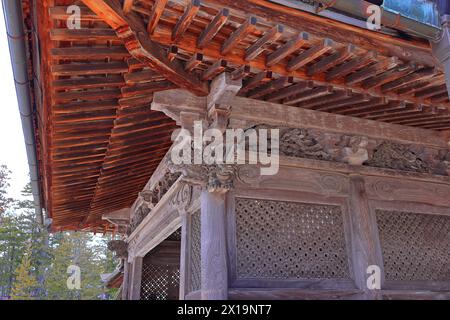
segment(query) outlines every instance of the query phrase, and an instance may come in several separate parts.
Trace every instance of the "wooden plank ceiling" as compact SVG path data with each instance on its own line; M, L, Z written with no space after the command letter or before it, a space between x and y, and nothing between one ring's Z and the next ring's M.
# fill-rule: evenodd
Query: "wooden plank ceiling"
M108 0L116 10L115 14L96 15L93 1L55 0L46 13L50 21L47 32L40 31L48 72L45 77L49 108L46 153L43 157L47 208L52 217L55 230L76 229L111 230L100 217L104 213L131 206L135 199L170 146L170 134L177 126L164 115L149 109L154 91L185 87L201 95L209 80L226 71L243 80L242 96L304 108L435 130L450 130L449 100L443 73L435 65L427 44L419 40L402 40L370 34L366 38L357 31L334 22L336 29L329 29L331 21L305 13L295 13L288 20L284 9L278 14L261 0L241 1L191 0ZM145 51L147 38L151 46L163 49L163 65L154 66L154 52L150 59L142 56L142 49L136 54L123 34L125 30L137 31ZM74 3L81 5L82 30L67 29L67 6ZM295 19L295 14L304 15L305 19ZM197 83L201 84L193 89L188 86ZM317 33L310 27L314 21ZM269 19L268 9L274 13Z

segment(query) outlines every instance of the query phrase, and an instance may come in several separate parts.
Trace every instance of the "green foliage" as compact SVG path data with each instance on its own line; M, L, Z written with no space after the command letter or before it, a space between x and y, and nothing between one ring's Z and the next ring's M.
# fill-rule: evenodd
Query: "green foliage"
M12 199L8 198L7 195L7 189L9 186L9 177L11 173L6 166L2 165L0 165L0 222L1 220L2 214L7 210L12 201Z
M5 208L9 210L0 211L0 299L21 299L86 300L112 298L113 291L105 289L100 277L101 273L111 273L115 268L116 263L113 259L112 254L106 249L107 238L96 237L91 234L85 233L64 232L57 234L49 234L47 230L39 224L34 212L33 204L31 200L31 188L28 184L23 191L23 199L14 201L6 198L9 172L6 167L0 166L0 208ZM67 286L67 280L70 275L66 271L70 265L80 266L81 272L81 290L69 290Z
M23 256L21 263L16 271L16 278L12 289L11 300L31 300L35 299L35 291L38 285L38 283L36 279L31 272L32 268L30 256L30 250L28 250Z

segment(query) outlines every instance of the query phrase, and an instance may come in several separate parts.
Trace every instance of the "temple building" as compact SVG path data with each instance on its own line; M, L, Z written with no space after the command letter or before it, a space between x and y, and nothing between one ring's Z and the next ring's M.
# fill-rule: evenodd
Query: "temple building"
M450 4L444 0L309 0L2 0L4 8L18 98L30 165L36 212L52 232L71 230L118 234L122 238L109 244L122 262L117 271L104 279L120 289L123 300L266 299L450 299ZM268 163L173 163L174 137L181 132L194 135L197 128L225 136L230 132L244 132L244 140L255 132L259 142L274 148L266 156L274 161L277 150L279 157L276 173L263 175ZM244 156L262 155L244 143ZM277 140L261 132L277 132Z

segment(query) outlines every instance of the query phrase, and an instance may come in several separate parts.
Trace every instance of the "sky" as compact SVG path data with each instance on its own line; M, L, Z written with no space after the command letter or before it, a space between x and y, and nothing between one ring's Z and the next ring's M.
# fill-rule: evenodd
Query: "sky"
M10 58L2 7L0 4L0 100L0 164L6 165L12 171L9 192L9 196L16 198L21 197L21 191L29 180L29 172L26 155L25 145L22 130L20 116L18 107Z

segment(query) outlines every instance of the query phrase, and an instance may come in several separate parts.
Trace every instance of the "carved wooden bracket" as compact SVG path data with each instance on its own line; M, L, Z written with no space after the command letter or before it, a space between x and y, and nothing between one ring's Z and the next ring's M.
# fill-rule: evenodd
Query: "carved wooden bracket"
M117 258L126 259L128 256L128 245L125 241L119 240L111 240L113 241L109 241L107 245L108 250L114 252Z
M179 177L179 174L175 174L168 171L157 184L150 190L144 190L139 193L138 204L134 210L134 213L131 219L130 228L129 233L133 232L141 223L154 208L171 187L176 181Z
M180 173L184 183L191 185L196 185L206 189L210 192L224 193L233 189L234 187L234 181L236 169L236 165L188 165L184 164L178 165L174 164L171 160L168 160L167 166L172 173Z

